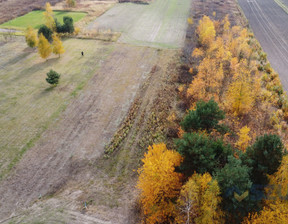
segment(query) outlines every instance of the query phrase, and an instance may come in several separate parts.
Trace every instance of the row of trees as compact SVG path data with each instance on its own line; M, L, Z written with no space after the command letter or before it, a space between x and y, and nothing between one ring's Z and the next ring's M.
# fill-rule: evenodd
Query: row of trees
M243 217L247 216L249 212L258 211L265 204L272 206L276 203L285 203L283 196L288 196L287 184L282 191L282 195L277 194L277 189L270 189L277 184L282 184L283 178L288 183L287 156L279 136L275 135L265 135L258 138L253 145L247 147L245 153L236 149L225 143L220 139L215 139L207 135L212 128L219 127L219 121L225 116L213 99L206 103L201 101L196 104L196 109L189 112L181 124L186 132L181 139L176 140L176 150L168 150L163 143L154 145L149 148L142 161L144 165L139 171L138 187L141 191L141 201L147 223L221 223L225 220L229 223L239 223ZM257 214L251 213L250 217L258 217ZM269 208L265 207L264 212ZM250 221L247 217L246 222Z
M208 17L204 16L197 29L198 41L197 48L193 51L192 56L197 65L190 69L191 74L197 74L187 87L181 88L180 93L183 100L189 105L190 109L180 124L179 138L175 142L175 150L168 150L165 144L156 144L149 148L142 161L144 165L139 171L139 180L137 185L141 192L140 198L145 218L148 223L225 223L241 223L268 223L288 223L288 156L281 138L273 133L263 135L253 139L249 136L250 128L247 123L238 131L236 137L233 126L227 126L242 122L260 100L272 102L276 99L278 104L282 93L281 88L276 88L279 84L266 60L266 55L259 52L248 31L237 26L231 28L228 16L222 21L213 21ZM263 85L272 93L268 98ZM234 136L230 142L226 140L229 135ZM229 122L224 121L228 115ZM272 74L266 78L264 74Z
M53 15L53 12L50 4L46 2L46 9L44 13L45 25L41 25L38 32L30 26L26 29L25 35L26 41L28 46L32 48L38 47L38 51L41 57L45 59L49 57L52 52L60 57L65 51L62 43L58 34L61 33L73 33L74 31L73 19L70 17L64 17L62 26Z

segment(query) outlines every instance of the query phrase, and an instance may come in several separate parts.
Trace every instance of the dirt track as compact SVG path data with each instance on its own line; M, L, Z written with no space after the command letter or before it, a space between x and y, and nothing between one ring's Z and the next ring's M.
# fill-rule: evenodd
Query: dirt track
M286 91L288 90L288 34L288 14L272 0L238 0L238 1L244 12L247 18L256 37L259 41L264 51L268 54L268 58L271 63L272 67L278 72L283 86Z
M7 180L3 181L0 186L0 221L8 216L19 208L26 206L37 199L40 195L44 195L55 192L69 180L71 176L83 161L88 161L97 157L103 153L105 145L113 135L119 125L125 116L136 93L138 88L148 75L157 57L157 51L154 49L119 45L117 50L107 60L97 74L93 77L85 91L68 107L57 125L46 132L37 145L28 151Z

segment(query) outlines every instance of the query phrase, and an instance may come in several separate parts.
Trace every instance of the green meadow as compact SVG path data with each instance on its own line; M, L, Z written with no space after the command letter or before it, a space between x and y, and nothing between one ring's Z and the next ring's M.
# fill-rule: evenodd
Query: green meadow
M0 25L0 28L20 29L24 29L28 27L28 26L32 26L33 28L37 29L41 26L40 25L44 23L44 19L43 10L37 10L16 18L5 23ZM61 11L54 11L54 15L60 23L63 23L63 17L65 16L69 16L73 18L74 23L80 20L84 17L85 17L87 13L83 12L79 12Z

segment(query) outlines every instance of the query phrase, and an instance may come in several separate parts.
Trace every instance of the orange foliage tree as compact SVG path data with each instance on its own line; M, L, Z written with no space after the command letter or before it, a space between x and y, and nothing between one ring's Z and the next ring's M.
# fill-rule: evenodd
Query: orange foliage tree
M137 186L141 191L141 195L140 198L144 213L147 223L156 223L171 222L176 212L175 204L171 201L178 197L181 186L181 181L182 175L175 172L175 167L179 166L182 160L182 158L178 152L171 150L167 150L165 143L155 144L151 147L150 145L148 148L148 152L144 154L144 159L142 159L143 167L138 170L139 174L140 174Z

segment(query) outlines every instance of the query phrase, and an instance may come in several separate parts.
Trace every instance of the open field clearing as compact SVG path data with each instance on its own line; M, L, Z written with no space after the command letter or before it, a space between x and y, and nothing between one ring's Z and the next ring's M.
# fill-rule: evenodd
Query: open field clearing
M288 34L288 15L278 4L273 1L267 0L238 0L238 1L244 12L247 18L256 37L259 41L264 50L267 54L273 68L278 72L283 86L286 91L288 90Z
M45 195L54 192L62 187L71 178L73 173L80 171L81 162L99 157L104 152L104 147L112 136L127 113L139 86L149 73L157 58L157 49L143 48L109 44L102 44L96 41L78 40L71 40L64 41L67 51L61 59L53 58L44 63L35 53L25 52L24 43L9 43L1 47L5 50L1 58L2 63L1 102L1 145L2 171L11 164L11 160L15 159L25 147L32 147L31 138L34 142L52 121L66 106L74 92L81 88L90 77L95 74L84 91L65 111L58 122L50 126L49 130L45 132L35 146L29 149L13 171L8 179L2 181L0 187L0 218L4 217L13 211L36 200L40 194ZM44 79L46 73L51 67L62 74L60 85L53 89L49 88ZM19 50L16 56L11 50L15 48ZM83 59L80 55L80 49L85 51ZM110 56L112 49L116 48ZM73 50L72 46L76 46Z
M47 1L45 0L20 0L22 1L16 0L1 0L0 3L0 24L4 22L8 21L19 16L21 16L35 9L38 9L44 6ZM63 1L61 0L49 0L50 4L53 5L58 2Z
M109 29L118 32L122 32L122 36L120 37L119 42L135 44L137 45L150 46L174 48L182 47L185 39L187 24L187 19L191 1L189 0L156 0L148 5L128 3L124 3L116 5L94 21L85 28L92 31L95 30L105 30Z
M38 29L41 25L45 23L43 12L45 12L42 10L36 10L38 11L33 11L23 16L18 17L12 20L7 22L0 25L0 28L7 28L18 29L16 28L24 29L28 27L28 26L32 26L33 28ZM69 16L73 18L73 22L75 23L80 20L87 15L83 12L78 12L58 11L54 11L54 15L61 24L63 23L63 17L65 16Z
M100 44L95 41L70 39L63 42L67 53L60 58L56 57L51 57L46 61L40 58L36 51L27 48L23 39L8 43L1 43L0 62L0 155L0 159L1 176L7 172L27 148L31 147L33 143L66 106L77 92L81 89L92 76L100 66L104 59L110 54L113 49L113 45ZM50 69L56 70L61 74L60 85L55 88L51 88L45 80L46 74ZM85 51L85 57L81 57L80 51Z

